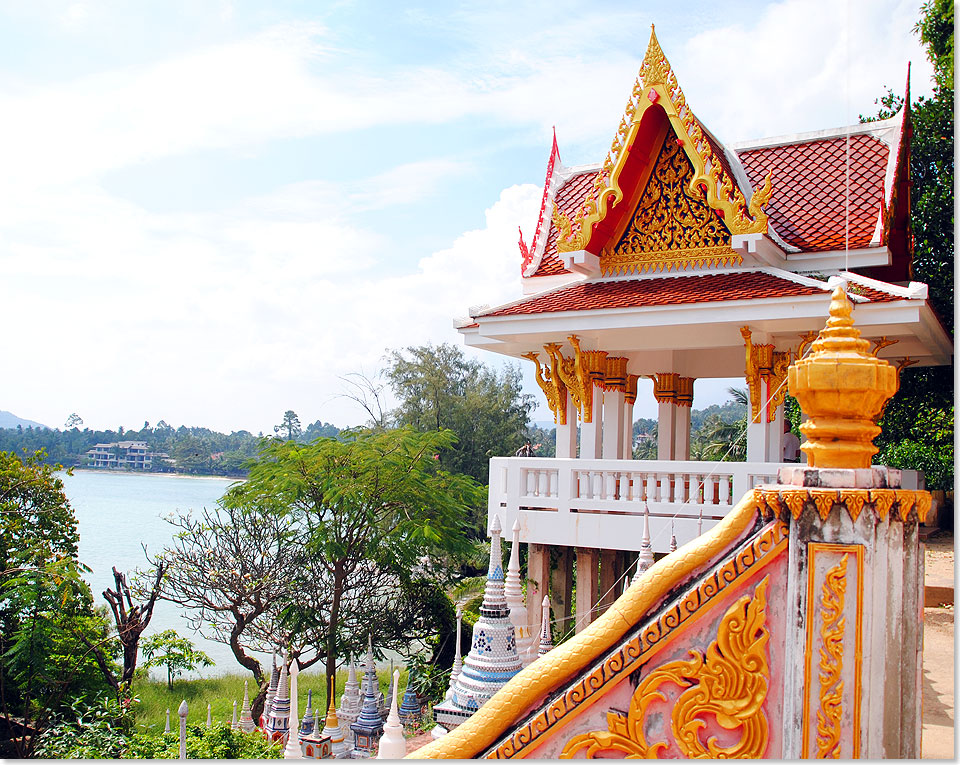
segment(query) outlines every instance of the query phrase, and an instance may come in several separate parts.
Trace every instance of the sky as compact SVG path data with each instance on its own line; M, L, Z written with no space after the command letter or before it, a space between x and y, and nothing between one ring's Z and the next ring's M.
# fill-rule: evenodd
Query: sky
M520 297L518 225L529 240L535 227L553 127L566 166L600 161L608 149L644 55L652 22L691 107L720 140L729 142L854 124L889 87L900 94L912 61L912 97L930 95L930 66L913 31L921 0L785 0L781 2L542 2L427 3L188 0L0 1L0 408L57 428L75 411L91 429L141 428L143 421L267 433L293 408L304 425L319 419L342 427L363 423L365 414L345 393L345 374L377 375L387 351L429 343L463 343L451 323L472 305L501 303ZM724 402L727 381L698 381L694 407ZM525 390L537 396L535 419L551 419L528 362L523 363ZM653 396L639 396L635 415L656 417ZM504 363L493 353L464 349L489 364Z

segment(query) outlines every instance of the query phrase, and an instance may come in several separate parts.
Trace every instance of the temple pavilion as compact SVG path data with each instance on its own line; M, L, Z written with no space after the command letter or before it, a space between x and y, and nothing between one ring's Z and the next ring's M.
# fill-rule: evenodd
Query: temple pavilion
M752 487L774 481L782 461L783 411L788 366L803 355L823 324L833 289L843 283L855 306L855 320L875 355L899 366L950 364L953 344L929 302L927 285L913 281L909 167L910 101L891 119L828 130L732 143L722 143L692 111L654 33L607 156L598 164L564 167L554 136L535 235L518 243L523 295L506 305L475 307L455 325L468 345L535 363L537 379L557 424L557 458L496 458L491 461L489 509L509 529L519 520L521 540L528 544L530 634L540 635L540 602L549 589L556 631L574 621L578 632L615 599L638 554L645 510L654 552L667 552L674 534L681 546L716 523ZM744 376L749 395L746 463L690 461L690 415L697 379ZM658 460L632 460L633 409L641 378L650 378L658 407ZM904 473L904 486L921 489L922 476ZM576 559L576 605L571 602L574 555Z

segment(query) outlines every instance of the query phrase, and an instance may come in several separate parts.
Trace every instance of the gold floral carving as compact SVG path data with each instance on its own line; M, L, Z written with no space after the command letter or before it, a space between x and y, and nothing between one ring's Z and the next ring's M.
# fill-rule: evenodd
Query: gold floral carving
M638 380L640 379L640 375L634 374L627 374L627 382L625 399L627 404L634 404L636 400L638 392Z
M896 490L895 493L899 509L900 518L905 521L907 519L909 512L914 506L916 499L915 491Z
M761 378L759 366L759 360L755 351L756 346L752 342L752 333L747 325L739 330L745 341L745 377L748 388L751 407L751 422L756 423L760 421L760 411L761 399L760 392Z
M880 491L870 491L870 502L874 505L875 511L880 520L885 520L887 517L891 508L895 501L895 496L893 490L884 490Z
M901 520L906 521L912 508L916 508L918 522L924 522L932 504L932 497L929 492L920 490L884 489L850 489L782 488L774 492L767 490L762 491L763 500L776 512L774 501L768 494L776 494L783 503L788 507L793 518L799 518L808 501L812 501L822 520L826 520L834 504L838 503L846 509L852 520L856 521L865 507L872 507L880 521L886 519L892 508L896 503Z
M605 390L625 392L627 387L627 367L628 359L625 357L611 357L607 356L605 360L605 365L602 385Z
M660 687L669 683L684 689L674 704L671 715L671 728L675 743L685 758L762 758L769 741L768 722L762 708L768 692L769 674L766 645L769 639L766 623L766 588L769 580L767 576L756 586L753 596L743 595L722 616L717 636L704 653L690 651L691 659L668 662L654 669L636 688L626 717L614 711L607 714L608 729L575 736L565 745L560 758L571 758L582 750L589 759L602 752L618 752L630 758L656 758L670 745L666 740L648 744L644 730L648 707L655 700L668 700ZM715 736L703 743L698 732L705 727L704 715L712 715L724 729L740 731L740 740L729 747L718 746Z
M702 189L691 190L690 181L693 176L693 166L680 146L669 132L665 138L658 158L627 228L612 251L605 250L599 259L603 274L619 274L686 267L692 263L696 266L738 264L742 259L730 246L730 234L723 222L706 203Z
M810 492L813 501L822 521L826 521L833 506L837 501L837 491L820 491L814 490Z
M777 520L765 526L753 540L732 558L719 566L703 581L664 611L611 654L604 661L558 697L549 702L542 711L519 727L486 754L488 758L508 758L521 757L549 731L571 719L584 704L588 704L607 687L622 681L638 668L649 661L670 636L690 622L692 617L707 608L723 593L786 549L788 525Z
M750 491L714 526L683 547L653 564L614 604L583 631L557 647L511 679L468 720L443 737L412 754L417 758L473 758L485 752L489 758L508 758L516 756L585 699L621 670L634 671L634 658L644 653L639 646L627 653L633 641L623 642L626 634L680 584L708 566L714 565L749 533L757 521L758 500L756 492ZM656 629L681 622L699 608L699 598L712 599L714 593L738 579L738 573L757 567L786 547L787 524L776 522L764 528L753 542L731 560L716 568L704 583L688 593L680 604L659 617L651 626L655 634L642 640L657 641ZM560 694L556 700L519 725L527 710L576 679L578 690L570 689ZM600 676L586 670L600 661ZM504 740L486 753L486 749L506 733ZM566 705L555 710L554 704Z
M849 554L845 554L839 563L826 573L822 589L820 607L822 617L820 659L819 663L820 705L817 714L817 759L840 759L840 749L843 685L842 676L845 621L843 614L846 583L846 571Z
M868 498L868 493L864 491L850 490L840 490L840 503L846 506L848 512L853 521L856 521Z
M545 365L541 367L537 353L531 352L521 355L534 362L537 382L544 393L549 407L553 414L555 423L562 425L567 424L567 390L558 373L558 367L556 357L547 350L551 362L549 368Z
M564 357L558 344L548 344L545 349L551 357L552 367L572 397L583 423L592 423L593 384L602 382L605 369L606 351L582 351L579 339L576 335L571 335L568 339L573 347L575 354L573 358Z
M650 42L642 65L609 151L591 189L587 193L579 209L569 217L554 207L553 220L558 233L557 247L560 252L582 250L589 244L594 226L605 218L609 207L621 201L625 197L619 180L636 138L642 116L646 110L656 104L662 107L694 170L688 185L691 193L703 186L706 190L706 205L722 214L724 225L731 234L767 233L767 217L763 210L772 195L771 174L768 174L762 187L754 191L748 205L741 189L728 174L686 101L673 72L657 40L652 29Z
M799 518L809 497L807 490L791 489L785 489L780 492L781 498L786 504L794 518Z
M793 354L789 351L784 352L773 351L773 359L770 373L766 381L768 388L768 405L767 416L769 423L775 419L777 408L784 403L788 390L786 382L789 367L793 360Z

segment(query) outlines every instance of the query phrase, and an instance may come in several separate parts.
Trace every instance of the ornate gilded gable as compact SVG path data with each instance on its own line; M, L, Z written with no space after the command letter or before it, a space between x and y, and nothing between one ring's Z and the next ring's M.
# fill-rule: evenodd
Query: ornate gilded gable
M730 234L767 233L767 215L763 210L772 195L771 174L767 174L764 185L754 190L749 202L739 185L724 166L724 158L715 152L706 133L694 115L652 30L650 43L619 127L600 171L577 211L568 216L555 207L551 218L558 232L557 248L560 253L586 249L597 254L604 246L605 242L598 242L600 226L614 207L629 195L629 190L621 187L621 177L632 155L643 154L635 142L645 114L652 109L662 110L694 169L693 183L705 191L706 204L721 214Z
M657 159L638 204L612 251L604 250L600 258L602 272L606 275L707 265L738 263L742 259L730 246L731 234L724 222L707 203L705 193L698 185L694 185L695 169L672 131L667 131Z

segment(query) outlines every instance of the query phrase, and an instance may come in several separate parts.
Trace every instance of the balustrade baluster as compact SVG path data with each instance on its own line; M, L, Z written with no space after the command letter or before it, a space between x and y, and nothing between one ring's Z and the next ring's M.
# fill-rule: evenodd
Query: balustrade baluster
M549 485L549 497L557 497L559 494L559 471L551 470L548 477Z
M549 495L549 473L545 470L540 470L538 473L538 496L544 497Z
M719 503L723 506L731 505L730 490L730 484L731 476L724 475L719 477L720 486Z
M653 473L647 474L645 498L647 502L656 502L656 475Z
M686 503L688 496L688 488L687 486L688 476L681 474L677 474L676 495L677 503L682 504Z
M715 505L716 503L715 495L716 477L710 475L705 478L704 485L704 504L711 505Z

